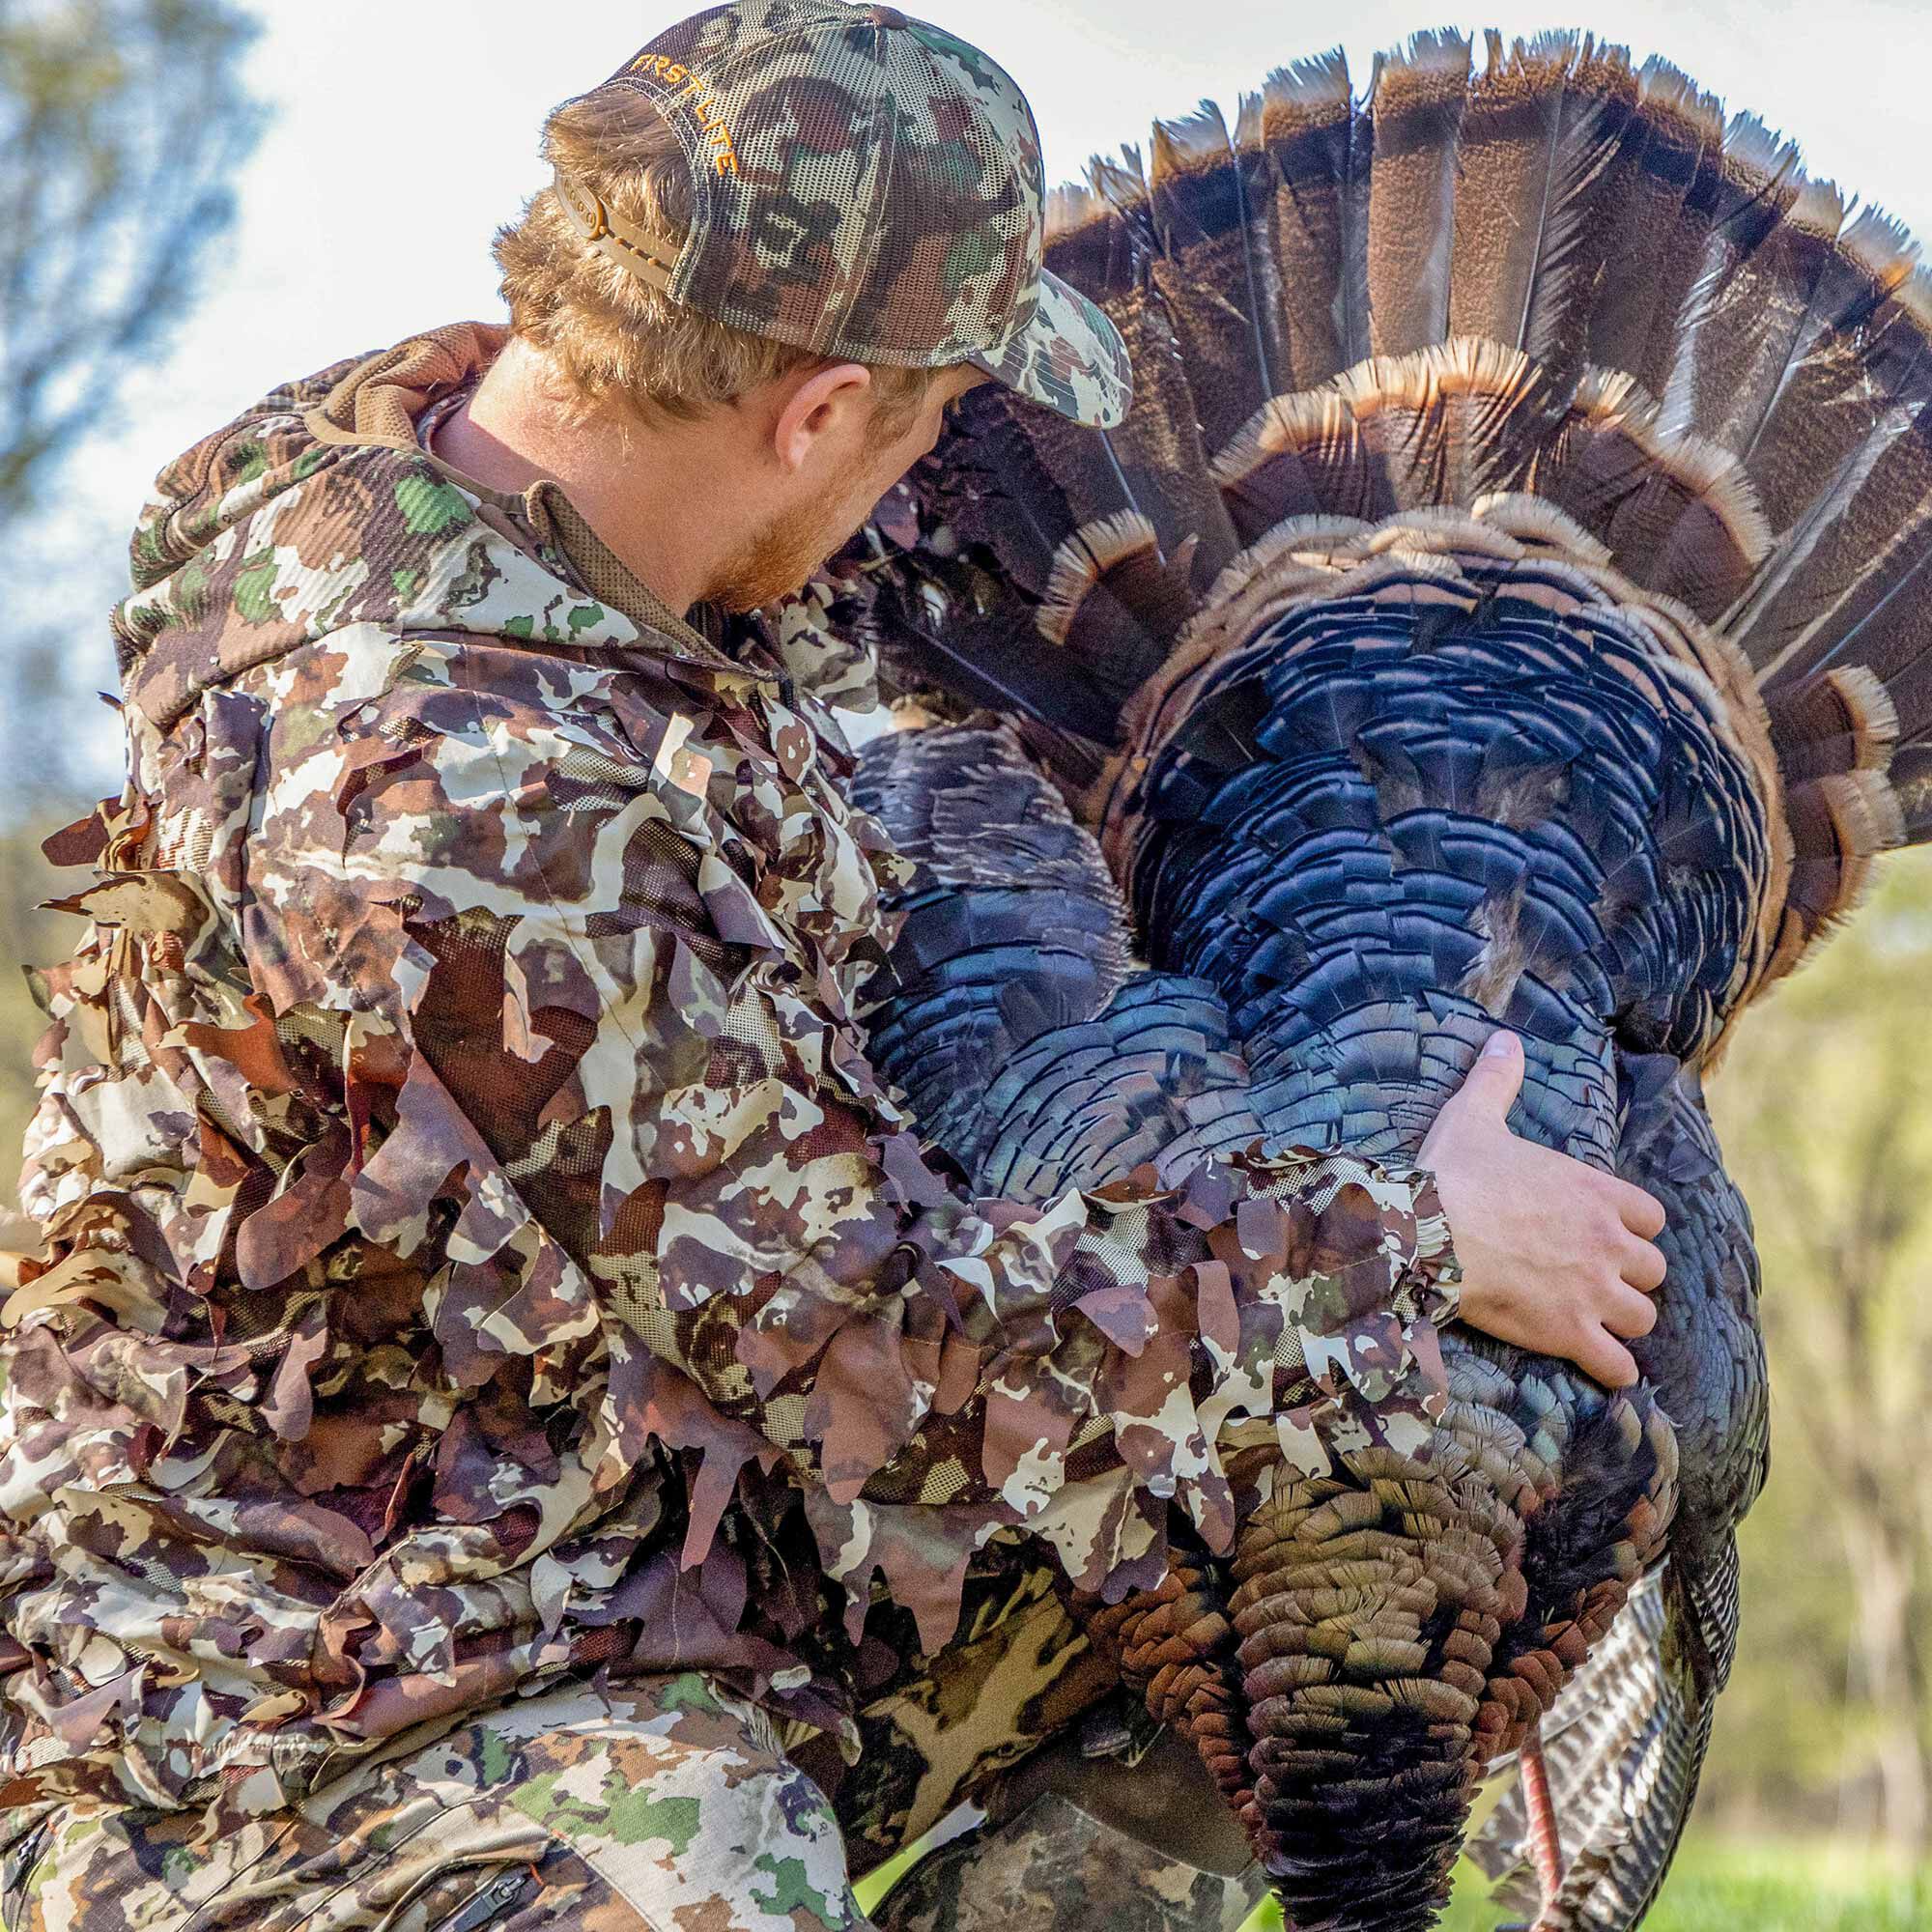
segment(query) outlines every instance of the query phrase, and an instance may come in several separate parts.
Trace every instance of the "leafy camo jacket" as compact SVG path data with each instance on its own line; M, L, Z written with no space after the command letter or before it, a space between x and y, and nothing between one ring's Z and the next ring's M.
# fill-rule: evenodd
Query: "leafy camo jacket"
M1339 1432L1417 1444L1441 1397L1434 1326L1454 1312L1456 1269L1427 1175L1301 1151L1038 1203L971 1201L867 1065L857 1003L891 936L878 895L900 864L840 794L851 755L771 640L727 655L630 581L553 484L500 498L423 453L414 419L488 364L502 331L458 325L279 389L165 469L133 541L134 592L117 609L130 774L124 794L48 846L95 879L59 903L92 922L73 960L43 975L43 1090L22 1187L45 1246L14 1263L0 1364L0 1786L13 1804L80 1791L167 1806L279 1807L395 1735L569 1672L714 1668L782 1715L851 1739L873 1602L909 1609L928 1650L952 1635L969 1559L992 1540L1037 1537L1079 1588L1115 1594L1156 1576L1170 1509L1225 1549L1236 1506L1220 1445L1243 1420L1310 1458ZM850 670L805 605L786 626L794 657Z

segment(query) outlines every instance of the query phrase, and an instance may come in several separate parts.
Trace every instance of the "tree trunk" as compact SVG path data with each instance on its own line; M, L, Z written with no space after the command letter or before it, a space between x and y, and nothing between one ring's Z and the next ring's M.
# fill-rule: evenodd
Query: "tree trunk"
M1848 1510L1842 1520L1848 1557L1856 1581L1854 1637L1875 1722L1875 1761L1882 1792L1883 1827L1888 1843L1904 1857L1918 1861L1926 1852L1932 1817L1932 1789L1922 1739L1920 1695L1912 1655L1916 1551L1885 1523L1861 1511Z

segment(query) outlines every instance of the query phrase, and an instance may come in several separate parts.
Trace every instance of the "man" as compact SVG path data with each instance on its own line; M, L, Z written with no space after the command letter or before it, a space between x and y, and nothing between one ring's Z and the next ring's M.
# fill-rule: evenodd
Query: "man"
M64 903L94 922L76 959L45 976L47 1078L24 1184L46 1244L18 1264L0 1367L0 1793L8 1817L0 1923L30 1926L825 1927L857 1920L835 1821L784 1744L813 1733L855 1750L855 1709L908 1665L875 1631L909 1617L928 1657L954 1641L969 1573L1023 1548L1085 1589L1145 1574L1170 1505L1217 1536L1219 1421L1270 1409L1293 1380L1315 1280L1237 1268L1236 1350L1196 1333L1193 1265L1240 1200L1282 1203L1335 1265L1380 1268L1409 1356L1352 1400L1366 1421L1433 1403L1427 1329L1455 1315L1626 1382L1662 1269L1653 1200L1508 1134L1520 1050L1503 1037L1430 1136L1427 1174L1349 1155L1252 1154L1220 1173L1036 1205L960 1199L867 1065L853 1007L887 940L876 893L895 862L839 794L848 760L792 666L753 645L734 657L690 621L795 590L937 437L946 407L985 379L1092 426L1120 420L1128 371L1105 318L1039 271L1040 171L1034 122L1010 78L974 48L882 6L751 0L681 22L546 128L556 180L497 241L512 327L454 326L278 390L162 472L117 617L130 750L126 791L51 846L98 878ZM1135 1300L1148 1333L1132 1354L1080 1310L1096 1290Z

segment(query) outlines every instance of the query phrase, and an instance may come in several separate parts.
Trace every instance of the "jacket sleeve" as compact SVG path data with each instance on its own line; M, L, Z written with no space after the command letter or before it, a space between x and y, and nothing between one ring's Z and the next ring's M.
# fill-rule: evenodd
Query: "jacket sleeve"
M279 722L250 852L249 968L286 1032L328 1010L344 1025L345 1108L356 1135L346 1224L395 1254L425 1259L427 1304L448 1378L469 1388L514 1371L561 1401L595 1387L611 1483L655 1442L697 1454L686 1559L701 1556L748 1462L790 1467L827 1564L862 1605L873 1572L943 1641L970 1551L997 1532L1023 1526L1051 1540L1075 1581L1094 1591L1150 1576L1166 1508L1179 1503L1217 1548L1233 1538L1233 1500L1216 1443L1231 1421L1272 1417L1306 1449L1324 1412L1354 1433L1420 1449L1442 1392L1435 1327L1455 1311L1457 1272L1430 1177L1339 1151L1257 1152L1161 1187L1150 1176L1039 1204L964 1199L923 1156L917 1134L871 1074L843 1001L835 901L864 856L837 813L818 826L749 761L724 811L716 741L587 671L559 691L554 659L472 645L432 654L378 698ZM772 855L754 864L739 834L764 825Z

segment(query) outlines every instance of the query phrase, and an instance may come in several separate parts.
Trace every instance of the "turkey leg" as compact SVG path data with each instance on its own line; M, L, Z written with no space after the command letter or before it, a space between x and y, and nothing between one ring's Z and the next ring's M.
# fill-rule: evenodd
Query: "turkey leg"
M1559 1894L1565 1874L1559 1834L1543 1750L1540 1722L1531 1727L1520 1748L1520 1766L1533 1851L1546 1913ZM1538 1925L1543 1924L1544 1913L1538 1913Z

